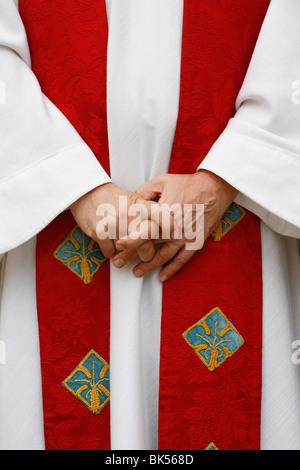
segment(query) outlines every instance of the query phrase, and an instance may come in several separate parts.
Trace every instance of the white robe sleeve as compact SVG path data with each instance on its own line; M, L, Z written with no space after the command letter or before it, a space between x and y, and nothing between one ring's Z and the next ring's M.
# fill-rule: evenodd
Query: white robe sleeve
M272 0L268 11L244 82L236 101L236 113L207 155L199 167L215 173L239 190L236 202L257 215L273 230L284 235L300 238L300 30L299 26L300 14L300 0Z
M95 187L110 181L109 177L98 162L95 156L61 112L43 95L38 82L30 67L30 57L25 30L17 8L13 0L0 1L0 212L0 254L8 251L33 237L78 198Z

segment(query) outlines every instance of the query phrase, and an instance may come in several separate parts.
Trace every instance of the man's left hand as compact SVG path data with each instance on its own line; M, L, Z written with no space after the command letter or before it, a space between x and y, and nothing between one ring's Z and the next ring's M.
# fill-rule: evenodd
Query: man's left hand
M136 192L145 200L154 200L158 199L159 205L166 204L170 205L179 204L183 209L185 204L193 205L200 204L204 204L204 239L205 241L219 223L221 218L236 196L238 191L218 176L206 170L201 170L196 173L188 175L164 174L158 176L141 186ZM185 265L193 256L196 250L187 249L187 241L183 234L182 239L172 239L164 241L156 251L152 259L146 262L141 262L134 267L133 274L137 277L141 277L153 270L163 265L159 275L160 280L164 282L169 279ZM124 257L123 262L127 262L125 251L123 256L122 250L127 250L134 249L136 240L131 239L129 234L126 238L118 240L117 245L119 252L118 258Z

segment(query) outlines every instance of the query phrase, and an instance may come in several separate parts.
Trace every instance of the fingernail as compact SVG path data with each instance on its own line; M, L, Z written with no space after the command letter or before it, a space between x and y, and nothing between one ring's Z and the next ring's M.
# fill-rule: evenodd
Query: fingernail
M163 275L159 276L159 277L161 281L161 282L165 282L167 280L167 276L166 275Z
M142 271L138 269L139 270L136 270L133 272L134 276L140 278L144 276L144 275L143 271Z
M122 268L125 264L125 262L121 259L115 259L117 260L113 261L114 266L117 268Z

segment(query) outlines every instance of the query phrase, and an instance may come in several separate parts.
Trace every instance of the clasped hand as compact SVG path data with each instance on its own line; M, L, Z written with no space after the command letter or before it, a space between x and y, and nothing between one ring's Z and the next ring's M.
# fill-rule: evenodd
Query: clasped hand
M89 236L97 241L104 255L112 260L115 267L120 269L133 259L138 258L137 263L133 269L133 274L137 277L142 277L153 270L162 267L158 277L163 282L169 279L186 264L200 247L189 248L191 240L182 228L186 226L182 222L185 207L193 208L190 214L190 229L197 240L197 230L202 230L201 237L203 243L218 224L223 214L237 195L237 190L215 174L205 170L201 170L194 174L186 175L163 174L154 178L137 189L136 193L125 190L111 183L107 183L94 189L75 202L70 208L74 218L82 230ZM198 225L199 214L193 209L201 206L203 209L201 213L203 223ZM111 233L108 225L110 220L114 220L114 229ZM127 204L120 207L120 199L126 200ZM169 219L167 230L163 223ZM132 206L138 209L132 212ZM99 206L103 209L99 213ZM107 209L105 216L103 210Z

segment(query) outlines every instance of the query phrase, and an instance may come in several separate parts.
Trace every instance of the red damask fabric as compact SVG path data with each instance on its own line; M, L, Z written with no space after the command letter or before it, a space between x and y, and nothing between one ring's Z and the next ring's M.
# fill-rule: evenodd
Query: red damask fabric
M248 213L234 228L217 243L211 237L204 247L176 277L164 284L163 295L160 386L159 449L204 449L212 442L220 449L258 449L260 442L261 361L262 349L262 281L259 219ZM85 284L52 255L75 225L69 212L62 214L37 237L37 301L40 336L46 449L110 449L109 404L98 414L94 414L61 385L64 380L92 348L109 363L109 263L105 262L89 284ZM194 172L234 113L235 100L243 80L270 0L220 0L214 3L204 0L184 0L184 12L180 104L178 122L169 171L173 173L189 173ZM81 0L73 1L20 0L20 10L27 32L32 55L33 67L44 92L67 117L91 148L108 173L109 169L106 118L106 61L107 27L104 1ZM218 306L242 336L245 342L236 353L213 371L208 370L181 334Z
M159 432L161 449L204 449L212 442L220 449L260 449L261 358L262 354L262 289L261 246L259 220L249 212L240 223L217 243L211 237L183 270L164 285L163 294L160 387L160 413ZM180 107L169 173L193 173L235 112L235 101L248 67L262 23L269 5L267 0L223 0L216 2L186 0L184 6ZM241 349L217 369L211 372L202 364L193 350L182 340L181 333L198 321L215 307L219 307L246 340Z
M52 255L76 224L68 211L59 216L44 230L39 234L37 242L37 303L39 323L43 394L45 439L46 449L110 449L110 421L109 404L96 416L62 386L63 382L92 348L109 363L110 288L109 275L109 263L105 262L90 284L85 284ZM108 32L105 1L84 0L76 1L20 0L19 5L20 13L26 28L32 57L32 66L44 93L66 116L100 161L108 174L109 168L106 109L106 64Z

